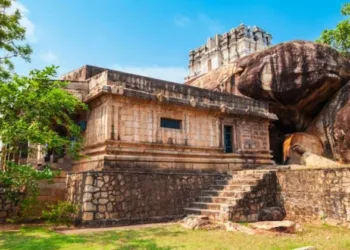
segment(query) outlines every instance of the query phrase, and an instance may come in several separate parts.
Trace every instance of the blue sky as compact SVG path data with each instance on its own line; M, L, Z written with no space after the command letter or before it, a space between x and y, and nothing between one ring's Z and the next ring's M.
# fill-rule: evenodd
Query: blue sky
M346 1L332 0L302 0L286 1L270 0L261 1L253 0L244 1L226 0L99 0L19 0L16 6L21 9L24 15L23 24L28 28L27 37L34 50L31 65L20 61L16 63L18 72L25 75L30 69L43 67L49 64L60 65L60 73L65 73L86 64L91 64L174 81L181 82L187 72L188 56L189 51L205 43L208 37L225 32L238 25L244 23L250 26L257 25L273 35L273 44L297 39L310 40L315 40L324 28L333 28L342 18L340 14L340 7Z

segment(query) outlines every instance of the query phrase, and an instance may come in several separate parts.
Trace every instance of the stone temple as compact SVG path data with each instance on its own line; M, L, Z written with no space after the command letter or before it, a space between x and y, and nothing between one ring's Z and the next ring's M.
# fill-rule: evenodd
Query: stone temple
M213 37L207 39L207 43L189 53L189 76L185 79L189 81L210 71L218 68L229 63L231 63L238 59L260 50L267 48L271 45L272 36L260 28L255 26L251 28L243 24L221 35L218 34Z
M90 107L88 111L77 114L77 122L81 124L84 141L83 158L74 162L67 156L39 153L28 161L39 166L49 162L54 167L62 169L63 173L54 186L42 185L40 200L45 201L67 200L80 206L78 220L85 226L113 225L157 221L164 221L181 218L186 214L205 215L212 219L223 221L253 221L270 219L268 213L269 209L278 210L280 216L296 220L315 220L326 217L350 226L350 169L338 164L350 162L350 115L350 61L328 46L305 41L294 41L271 46L271 36L260 28L241 25L224 34L209 38L206 44L190 52L189 73L184 83L175 83L95 66L85 65L62 76L62 80L69 81L68 89ZM6 217L11 211L12 207L4 201L0 192L0 214ZM308 168L310 157L318 160L313 168Z

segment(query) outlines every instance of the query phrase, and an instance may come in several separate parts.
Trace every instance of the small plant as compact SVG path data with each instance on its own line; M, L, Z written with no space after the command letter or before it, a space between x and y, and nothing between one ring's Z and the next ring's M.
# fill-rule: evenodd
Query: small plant
M68 227L70 227L73 223L75 217L78 213L78 207L68 202L64 201L65 202L60 202L57 204L53 204L48 206L48 209L43 211L42 213L42 217L46 220L46 224L50 225L51 227L55 228L60 225L64 225Z

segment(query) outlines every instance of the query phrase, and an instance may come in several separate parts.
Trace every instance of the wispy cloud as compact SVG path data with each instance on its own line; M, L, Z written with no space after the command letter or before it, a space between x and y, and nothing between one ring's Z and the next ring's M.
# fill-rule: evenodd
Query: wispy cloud
M199 13L201 14L198 14L198 18L199 22L206 26L211 32L217 34L215 33L220 33L225 32L225 28L223 24L218 20L214 19L203 13Z
M6 9L6 13L11 14L12 14L18 9L22 15L22 17L20 21L20 23L26 30L26 36L29 42L33 43L37 41L35 34L35 25L29 20L28 16L30 12L29 11L22 3L16 1L12 1L12 4L10 8Z
M186 68L182 67L168 67L156 66L158 65L140 67L136 66L123 66L115 64L108 68L135 74L151 77L174 82L183 83L184 81L184 77L188 74L188 70Z
M42 60L47 63L52 64L58 63L59 61L59 59L57 55L50 50L49 50L45 52L40 55L41 60Z
M183 27L184 26L185 26L191 22L191 19L189 17L182 15L179 15L175 16L174 20L174 24L177 26Z

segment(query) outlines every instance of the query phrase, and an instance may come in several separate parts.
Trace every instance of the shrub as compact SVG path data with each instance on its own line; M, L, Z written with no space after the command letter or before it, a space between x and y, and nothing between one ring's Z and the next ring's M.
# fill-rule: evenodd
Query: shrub
M35 219L30 216L30 213L37 204L37 197L39 193L38 181L43 180L47 180L49 184L54 183L53 178L59 175L59 171L53 171L48 167L46 167L42 170L35 169L30 165L25 165L19 164L9 161L7 164L7 171L0 171L0 183L5 187L7 192L7 198L14 202L16 204L20 204L20 210L15 219L13 220L19 222L23 220L28 220Z
M47 224L53 227L54 228L60 225L70 226L73 224L75 216L78 214L78 207L68 202L64 201L65 202L60 202L57 204L53 204L48 206L48 209L43 211L42 213L43 219L45 219Z

